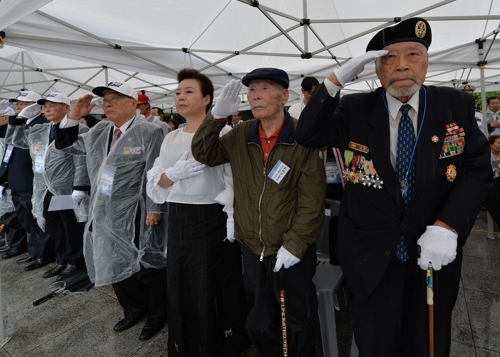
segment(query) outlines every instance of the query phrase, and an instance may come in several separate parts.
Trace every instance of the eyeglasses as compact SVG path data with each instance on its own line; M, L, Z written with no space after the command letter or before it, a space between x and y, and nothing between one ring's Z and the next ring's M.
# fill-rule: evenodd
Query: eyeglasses
M115 96L113 97L104 98L103 97L102 102L103 105L107 103L112 104L114 104L118 101L116 100L122 99L127 97L121 96Z

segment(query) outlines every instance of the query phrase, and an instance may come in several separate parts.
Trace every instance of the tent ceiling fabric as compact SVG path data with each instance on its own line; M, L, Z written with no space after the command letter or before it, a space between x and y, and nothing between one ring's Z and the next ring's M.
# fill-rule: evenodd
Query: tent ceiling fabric
M4 29L6 45L0 52L0 98L10 98L23 87L42 93L58 89L74 99L107 80L127 80L138 90L144 89L156 104L169 108L173 102L177 71L185 67L200 69L211 78L218 89L232 78L240 78L256 67L278 67L288 72L291 80L290 105L300 99L300 79L305 75L315 75L320 81L336 66L365 52L366 44L376 31L394 23L394 19L420 16L429 20L433 33L433 41L429 50L430 62L427 84L452 86L465 81L480 87L480 78L477 64L480 60L476 39L486 39L483 45L486 56L486 90L500 90L500 41L497 37L500 21L500 0L422 0L417 2L354 0L220 0L216 1L186 0L182 1L144 0L140 3L121 0L98 1L55 0ZM378 86L373 65L368 65L356 81L345 88L344 93L370 90Z

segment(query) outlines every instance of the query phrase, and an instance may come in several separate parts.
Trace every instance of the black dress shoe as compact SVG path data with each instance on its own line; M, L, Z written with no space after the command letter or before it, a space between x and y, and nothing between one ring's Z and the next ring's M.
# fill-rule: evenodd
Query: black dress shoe
M22 250L18 250L16 249L14 250L10 250L4 254L2 256L3 259L8 259L22 254L26 252Z
M56 266L43 274L43 278L50 278L60 274L64 269L65 269L66 265L56 265Z
M164 325L165 324L155 325L150 325L146 323L139 337L139 340L144 341L148 340L155 336L155 335L163 329Z
M20 259L16 261L17 264L21 264L31 262L35 260L36 260L36 256L32 256L28 255L27 257Z
M132 327L137 324L137 323L141 318L143 316L137 315L139 316L127 317L126 317L118 322L114 327L114 331L119 332L125 331L126 330Z
M83 269L78 265L67 264L64 269L64 270L60 272L58 278L55 280L58 281L68 276L73 274L81 269Z
M49 259L41 258L37 258L33 263L29 265L24 268L25 271L29 271L37 269L47 265L50 261Z
M9 251L10 250L10 246L5 246L1 248L0 249L0 253L5 253Z

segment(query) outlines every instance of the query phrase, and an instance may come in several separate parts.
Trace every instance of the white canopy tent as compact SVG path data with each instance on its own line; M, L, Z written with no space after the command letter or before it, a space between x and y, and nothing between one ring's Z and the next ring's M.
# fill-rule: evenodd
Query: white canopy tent
M496 40L500 27L500 0L423 0L419 1L369 0L219 0L215 1L187 0L182 1L144 0L139 3L125 0L54 0L33 13L33 8L25 8L25 1L3 0L0 4L0 14L3 6L16 7L28 16L4 27L4 19L0 16L0 27L5 33L6 46L0 50L0 98L12 98L22 87L44 93L57 89L75 99L97 85L101 85L112 79L129 81L134 88L146 91L155 105L162 104L167 109L173 105L176 72L185 67L194 67L209 75L218 89L232 78L240 78L256 67L278 67L287 71L291 80L290 105L299 100L301 78L310 74L322 80L336 66L365 52L366 45L375 32L400 20L415 16L425 17L430 23L433 33L427 84L453 86L466 82L480 87L478 41L482 44L486 62L485 89L500 90L500 40ZM379 85L374 73L373 65L369 65L354 83L349 84L342 93L371 90Z

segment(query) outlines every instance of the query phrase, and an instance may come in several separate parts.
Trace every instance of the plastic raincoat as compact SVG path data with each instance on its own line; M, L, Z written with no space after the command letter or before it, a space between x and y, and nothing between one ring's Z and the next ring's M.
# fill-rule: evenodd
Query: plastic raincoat
M74 155L86 155L88 172L91 182L91 190L89 216L84 235L84 254L90 279L97 286L112 284L124 280L140 270L140 267L162 269L166 267L167 216L167 205L156 204L146 196L146 176L159 152L163 137L163 131L156 125L145 122L144 117L136 115L127 130L107 153L114 126L111 122L103 121L90 129L88 133L77 135L75 128L56 129L56 147ZM161 213L162 218L158 225L146 226L146 213Z
M74 156L56 149L53 142L49 142L50 131L52 124L50 123L39 124L29 129L25 129L25 120L19 120L19 125L13 125L9 124L6 137L7 143L16 147L30 150L30 154L32 158L34 178L33 182L32 213L41 229L45 231L45 220L43 215L44 199L48 189L54 196L65 195L71 195L74 187L89 186L90 182L88 177L85 158ZM78 222L84 222L88 219L82 202L74 211ZM80 133L84 133L88 131L87 126L79 125L78 129Z
M2 216L7 213L14 212L15 208L12 199L12 194L10 188L6 187L3 191L1 195L2 196L0 200L0 216ZM3 157L5 150L5 138L0 138L0 157L4 158Z

